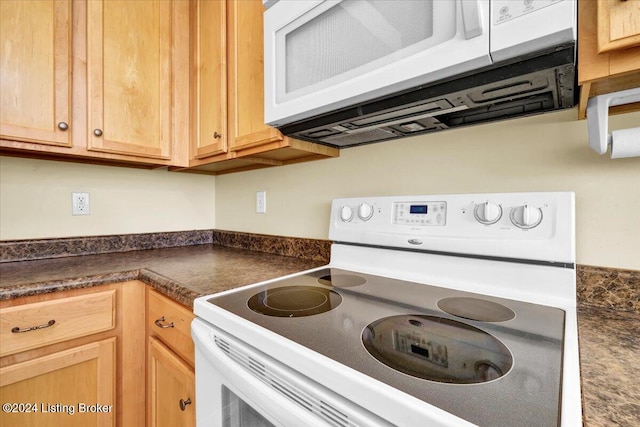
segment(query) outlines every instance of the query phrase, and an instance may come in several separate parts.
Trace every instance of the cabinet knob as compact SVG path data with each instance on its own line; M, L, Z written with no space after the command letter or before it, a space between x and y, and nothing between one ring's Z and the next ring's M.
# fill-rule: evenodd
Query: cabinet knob
M57 126L60 130L64 131L68 130L69 127L67 123L65 122L59 122L57 125Z
M223 136L220 133L216 132L214 132L214 139L219 139Z
M98 137L102 136L103 133L101 129L94 129L93 134Z
M185 411L188 404L189 406L192 402L190 398L189 398L186 400L180 399L179 403L181 411Z
M168 324L164 324L161 322L165 322L165 318L163 315L162 317L158 319L154 322L156 326L157 326L164 329L167 328L172 328L174 327L174 323L172 322Z

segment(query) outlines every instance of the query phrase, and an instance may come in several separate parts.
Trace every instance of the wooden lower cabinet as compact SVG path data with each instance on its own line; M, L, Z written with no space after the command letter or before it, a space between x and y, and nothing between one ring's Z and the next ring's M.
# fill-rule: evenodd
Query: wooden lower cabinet
M140 281L126 282L0 301L0 403L6 405L0 413L0 426L5 427L86 427L195 426L195 384L193 344L190 337L190 323L194 317L192 310L159 293Z
M104 340L79 346L5 367L0 369L0 401L4 405L0 417L0 424L4 427L34 427L45 426L84 427L91 426L102 427L115 425L115 406L116 338Z
M146 295L147 345L147 425L151 427L195 427L195 394L194 349L190 333L191 322L194 317L192 310L159 293L148 286Z
M0 301L0 403L22 405L0 412L0 426L33 427L82 426L145 426L145 412L145 285L138 281L120 283L30 296Z
M158 340L149 336L148 345L147 396L148 408L147 425L151 427L195 427L195 377L193 369Z

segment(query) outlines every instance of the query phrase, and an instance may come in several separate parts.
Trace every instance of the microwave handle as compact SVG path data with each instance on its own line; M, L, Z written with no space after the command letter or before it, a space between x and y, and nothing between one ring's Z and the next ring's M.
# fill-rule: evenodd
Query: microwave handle
M483 28L480 4L481 0L461 0L464 32L465 39L470 39L479 36L483 34Z

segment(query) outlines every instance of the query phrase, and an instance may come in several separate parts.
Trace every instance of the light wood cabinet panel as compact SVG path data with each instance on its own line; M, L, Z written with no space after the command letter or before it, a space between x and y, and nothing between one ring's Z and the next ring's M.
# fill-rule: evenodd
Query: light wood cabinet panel
M263 10L259 2L247 1L229 1L228 23L229 39L228 49L229 65L229 100L230 150L237 150L267 143L283 140L283 135L276 129L267 126L264 122L264 101L263 16Z
M599 53L632 47L640 45L640 1L634 0L630 1L612 0L599 0L597 6L598 40L598 48Z
M192 366L194 366L194 345L191 336L191 323L194 318L193 311L185 307L153 290L149 289L148 294L147 329L150 335L157 337L167 345L175 352Z
M193 427L195 423L195 379L193 370L159 341L149 336L148 347L148 381L147 385L148 401L148 426L153 427L181 427Z
M192 134L192 151L195 159L200 159L227 152L227 116L226 111L227 99L226 16L227 3L223 1L199 1L194 3L191 14L193 75L192 80L192 95L193 99L191 115L193 119Z
M88 138L90 150L103 151L164 159L171 158L171 133L172 31L172 4L168 1L158 0L136 1L113 1L87 1L88 37Z
M116 424L123 426L143 426L146 421L145 400L146 374L145 285L138 280L121 283L28 296L0 301L0 322L4 333L0 338L0 348L3 352L0 362L1 381L10 378L17 366L31 366L33 376L40 374L37 367L32 367L35 360L47 360L47 364L65 364L65 359L53 355L68 355L72 358L77 356L74 349L113 339L117 340L114 359L115 368L109 373L115 388L112 414ZM47 381L52 381L58 392L43 401L38 394L32 397L39 403L66 401L68 395L66 385L55 384L56 377L50 376ZM47 322L51 315L57 321L51 327L15 334L8 331L17 325L33 326L35 321L43 320ZM89 402L90 395L75 402ZM18 340L20 347L18 351L12 340Z
M229 148L238 159L252 162L258 167L274 166L339 156L339 149L289 138L276 129L265 124L264 119L264 99L263 6L261 0L228 0L227 24L228 28L228 45L227 49L229 80L228 110L229 132Z
M115 361L116 339L112 338L40 357L0 369L0 402L11 402L34 403L37 412L23 413L0 413L0 423L4 426L15 426L28 427L51 426L79 427L94 426L104 427L115 425ZM85 405L96 405L100 405L104 412L90 411Z
M226 104L221 104L225 109L221 114L226 120L227 129L218 143L201 140L192 130L192 138L197 146L192 149L192 158L188 172L217 174L228 173L288 164L339 156L338 149L289 138L276 129L266 125L264 119L263 3L259 0L229 0L217 2L216 8L203 6L207 1L194 2L192 7L197 8L197 22L217 23L221 18L222 9L226 7L226 15L222 17L226 24L226 43L223 47L223 52L226 56L226 88L216 87L208 93L226 92L226 96L208 97L209 102L213 99L226 100ZM201 66L196 68L192 82L203 82L208 79L220 83L224 70ZM207 36L215 47L225 36L217 31L225 27L224 21L221 26L198 35L203 39ZM202 122L217 123L210 117L218 117L218 111L206 117L201 113L197 114L192 113L192 119L200 122L194 126L204 135ZM199 83L200 89L194 89L192 111L202 109L202 102L208 96L197 92L205 87ZM217 51L213 47L208 50L217 56ZM209 127L208 134L216 131ZM196 46L195 53L202 49Z
M115 0L70 1L62 0L3 1L0 28L2 39L2 118L0 126L0 150L2 154L93 163L127 165L152 168L159 166L188 167L189 155L189 89L189 42L189 2L180 0L119 1Z
M119 290L121 298L119 302L118 321L121 327L121 347L118 353L118 365L120 369L117 377L118 387L117 403L118 407L118 422L122 427L131 426L143 426L146 422L146 395L144 391L146 386L146 339L145 316L145 299L146 285L139 281L123 282Z
M581 87L579 106L579 119L586 118L586 107L589 98L597 95L634 88L640 86L640 46L624 48L616 47L601 53L598 44L599 39L611 37L609 29L604 30L603 18L599 16L604 14L603 8L609 8L613 5L617 7L618 2L600 1L583 1L578 1L578 82ZM610 113L638 110L640 106L634 104L611 108ZM637 11L623 18L639 24L640 16ZM618 15L615 11L615 16L605 19L615 26ZM625 2L639 4L637 0ZM610 29L610 24L605 26Z
M4 0L0 2L0 137L23 141L66 147L71 146L71 69L71 1L36 0L30 1L18 0L14 1Z
M10 354L108 330L115 328L115 290L108 290L103 292L35 303L21 305L4 309L0 318L0 356L5 356Z

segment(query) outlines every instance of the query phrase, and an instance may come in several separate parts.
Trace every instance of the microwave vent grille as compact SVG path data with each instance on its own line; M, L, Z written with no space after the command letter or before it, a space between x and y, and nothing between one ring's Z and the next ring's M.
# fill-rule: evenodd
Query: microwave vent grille
M349 133L320 139L323 142L340 146L358 144L365 142L377 142L398 137L395 133L382 129L374 129L355 133Z

